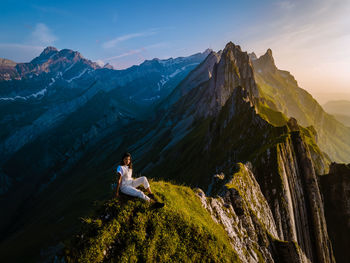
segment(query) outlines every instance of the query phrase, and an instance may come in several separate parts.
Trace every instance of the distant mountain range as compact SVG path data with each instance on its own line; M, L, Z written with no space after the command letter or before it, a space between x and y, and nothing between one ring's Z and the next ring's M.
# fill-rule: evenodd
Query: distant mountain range
M38 175L57 165L57 161L61 162L77 153L82 146L88 144L91 139L96 140L97 135L102 131L106 133L111 126L116 125L122 130L123 125L133 119L146 118L149 106L167 96L180 81L207 56L210 50L184 58L169 59L165 60L154 59L125 70L114 70L109 68L101 68L97 64L86 59L78 52L66 49L59 51L53 47L47 47L40 55L29 63L17 63L5 61L0 68L0 122L2 126L0 134L0 164L4 172L0 173L5 183L0 185L0 193L6 192L10 182L17 181L19 173L23 177L34 173ZM14 181L5 174L13 176ZM24 173L21 167L27 167ZM9 75L9 67L12 73Z
M230 237L232 247L242 261L258 262L259 257L254 251L262 251L263 261L276 262L281 258L293 258L297 262L334 262L334 258L346 258L347 251L336 244L334 254L332 246L342 232L325 218L331 211L323 206L322 192L336 199L327 187L320 188L318 184L319 176L328 174L330 161L350 162L350 129L325 112L309 93L300 88L291 73L277 69L270 49L260 57L242 51L240 47L229 42L224 49L217 52L210 50L187 57L164 60L154 59L124 70L116 70L98 65L84 58L77 52L49 47L29 63L17 63L6 60L1 60L0 105L0 122L3 128L0 134L0 207L5 213L0 219L0 252L8 259L19 249L27 258L38 259L40 249L46 250L72 235L77 228L76 218L92 211L91 202L108 198L114 169L123 151L130 151L135 161L135 175L141 172L151 177L202 188L206 196L224 198L235 212L231 215L238 223L234 230L225 224L223 213L216 217ZM245 233L253 242L235 239L233 234L238 228ZM212 203L205 208L212 211L218 207ZM30 246L26 240L37 234ZM347 214L346 208L341 207L341 212ZM284 241L279 244L270 240Z
M327 154L332 161L344 162L348 162L350 151L350 137L349 128L342 123L338 121L331 115L325 112L315 99L306 91L299 87L294 77L287 71L280 70L275 66L271 51L269 51L257 61L253 59L253 63L255 71L255 78L264 98L266 99L266 104L272 108L283 113L287 116L296 118L301 125L306 126L313 126L317 132L317 136L316 141L322 151Z
M350 101L344 100L339 100L337 101L329 101L325 104L323 106L324 110L330 114L332 114L337 120L350 127Z

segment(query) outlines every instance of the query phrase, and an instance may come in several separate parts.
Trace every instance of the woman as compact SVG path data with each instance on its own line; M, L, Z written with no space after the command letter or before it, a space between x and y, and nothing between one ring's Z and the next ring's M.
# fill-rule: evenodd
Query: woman
M116 193L116 197L120 196L119 195L119 188L122 193L132 196L138 197L143 199L149 202L153 202L156 207L160 208L164 206L164 203L157 202L152 192L151 191L149 183L146 177L143 176L135 179L132 178L132 170L131 153L125 153L122 159L120 164L117 168L117 175L119 176L117 189ZM141 191L135 188L141 185L149 192L149 196L146 195Z

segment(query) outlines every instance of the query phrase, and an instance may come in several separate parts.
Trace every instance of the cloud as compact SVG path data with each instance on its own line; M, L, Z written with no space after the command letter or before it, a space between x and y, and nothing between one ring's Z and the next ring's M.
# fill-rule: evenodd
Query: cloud
M101 67L103 67L105 65L104 61L100 60L97 60L96 63Z
M335 87L339 90L343 90L348 89L350 78L350 60L346 57L350 56L350 52L348 48L350 44L350 21L347 16L350 10L350 2L338 0L310 0L308 1L297 1L293 2L295 6L290 8L284 8L280 5L275 5L274 16L266 17L267 22L252 26L245 35L243 39L249 49L254 50L257 54L265 52L268 47L273 50L276 63L279 68L291 71L298 81L301 87L305 88L310 91L329 90L330 86Z
M67 16L72 16L72 13L71 13L64 9L62 9L55 7L46 6L32 5L33 8L39 11L44 13L48 13L56 15Z
M24 44L12 43L0 43L0 57L2 58L6 58L12 60L16 62L27 62L31 60L40 54L44 48L43 46L28 45Z
M276 2L276 5L280 8L284 10L289 10L294 8L295 7L295 3L291 1L280 1Z
M21 43L0 43L0 57L5 57L9 59L13 60L17 62L26 62L31 60L35 57L39 55L46 46L51 45L58 39L51 31L46 24L42 23L37 23L34 27L29 35L25 37L25 40Z
M344 35L349 34L350 21L347 14L350 10L348 1L332 0L309 0L307 1L294 1L292 7L288 3L291 1L279 1L274 5L274 9L269 16L263 17L261 23L257 20L253 25L245 27L245 30L240 35L240 39L244 46L258 53L263 52L268 48L274 49L279 53L302 52L300 51L323 54L319 48L330 49L336 45ZM231 40L233 34L228 38Z
M143 52L153 48L163 47L167 44L163 42L159 43L158 43L143 47L142 47L138 49L130 50L126 52L119 55L114 56L102 59L105 61L109 61L118 59L124 57L129 56Z
M39 23L37 24L36 24L35 28L31 35L33 42L39 43L43 45L47 45L51 44L57 40L57 38L51 31L44 23Z
M131 39L135 38L142 37L150 36L156 34L155 30L150 30L146 31L138 33L134 33L121 36L118 37L103 43L102 46L104 48L110 48L115 47L118 43Z
M18 48L22 49L37 50L41 50L45 48L42 46L37 46L21 44L13 43L0 43L0 48Z
M112 18L112 22L115 23L118 21L119 17L118 13L116 12L114 12Z
M103 59L105 60L113 60L124 57L139 53L140 53L145 49L140 48L142 49L137 49L128 51L119 55L110 57L108 58Z

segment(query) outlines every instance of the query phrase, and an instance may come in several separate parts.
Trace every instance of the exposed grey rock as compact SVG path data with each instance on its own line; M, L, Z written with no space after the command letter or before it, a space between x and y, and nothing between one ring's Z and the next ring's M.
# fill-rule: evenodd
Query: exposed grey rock
M257 177L274 216L278 233L282 240L294 241L298 244L305 255L312 262L335 262L332 250L332 246L328 236L323 207L323 202L321 198L315 172L310 153L301 136L299 131L293 131L290 139L288 139L283 143L277 145L277 148L269 149L270 157L265 156L264 166L256 170L258 174Z
M310 262L303 254L301 250L292 242L284 242L279 239L273 216L268 204L261 191L259 185L255 179L251 170L245 165L241 164L239 172L235 173L231 181L226 184L223 196L211 197L207 197L201 189L197 189L197 193L203 206L209 211L214 221L222 225L230 238L233 249L237 252L242 262L261 262L262 259L265 262Z

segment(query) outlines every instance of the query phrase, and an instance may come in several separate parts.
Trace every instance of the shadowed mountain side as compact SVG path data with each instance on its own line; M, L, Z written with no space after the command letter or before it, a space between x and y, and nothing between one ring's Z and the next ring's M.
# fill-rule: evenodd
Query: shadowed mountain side
M350 239L349 235L350 231L350 164L343 164L331 163L329 174L320 177L321 191L323 195L326 218L329 235L333 245L336 260L340 263L346 263L350 257L350 253L349 249Z

